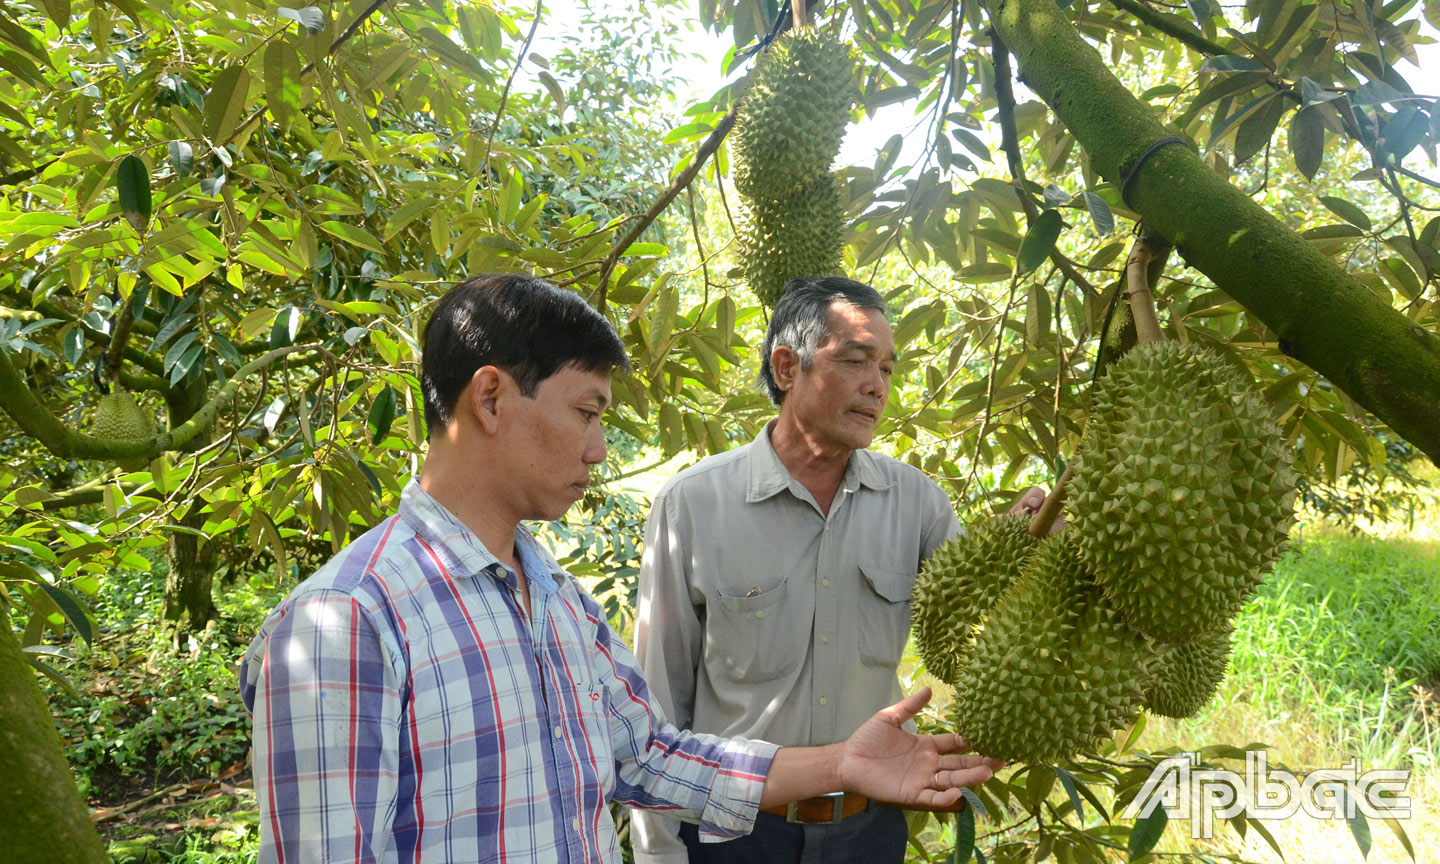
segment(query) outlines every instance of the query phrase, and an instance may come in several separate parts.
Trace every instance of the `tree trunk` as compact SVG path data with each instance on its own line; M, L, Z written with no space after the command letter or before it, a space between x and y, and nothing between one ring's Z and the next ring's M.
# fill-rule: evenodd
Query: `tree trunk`
M1129 203L1143 218L1147 227L1173 243L1181 256L1275 332L1282 351L1308 365L1440 465L1440 338L1416 325L1209 168L1189 147L1177 144L1156 150L1131 186ZM1052 109L1086 151L1097 173L1118 185L1146 147L1172 134L1122 85L1053 0L983 0L993 25L1016 56L1021 77Z
M164 592L164 618L175 626L177 635L200 630L217 615L212 596L213 570L213 550L208 543L202 550L200 537L187 533L171 532L167 547L168 569ZM205 404L206 388L203 380L188 388L167 403L170 428L175 428L191 418ZM199 531L206 520L200 512L200 502L195 500L179 524ZM197 436L196 446L204 446L212 435L208 430Z
M54 722L32 668L27 664L11 629L8 617L0 606L0 765L5 766L0 787L0 849L7 864L101 864L109 859L72 778Z

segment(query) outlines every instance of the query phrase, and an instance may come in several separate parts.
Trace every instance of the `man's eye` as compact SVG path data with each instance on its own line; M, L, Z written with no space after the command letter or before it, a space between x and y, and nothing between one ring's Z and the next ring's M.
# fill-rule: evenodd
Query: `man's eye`
M592 422L600 416L598 412L585 409L581 409L581 413L587 423Z

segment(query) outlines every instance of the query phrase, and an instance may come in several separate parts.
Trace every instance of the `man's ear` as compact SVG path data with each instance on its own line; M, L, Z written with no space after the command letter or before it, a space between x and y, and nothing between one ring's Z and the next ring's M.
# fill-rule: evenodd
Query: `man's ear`
M496 366L488 365L476 370L467 389L469 397L468 403L472 414L476 421L485 432L492 434L499 428L499 417L500 403L509 379Z
M800 369L799 357L793 349L787 346L778 346L773 349L770 359L772 375L778 388L783 392L787 392L793 386L795 378Z

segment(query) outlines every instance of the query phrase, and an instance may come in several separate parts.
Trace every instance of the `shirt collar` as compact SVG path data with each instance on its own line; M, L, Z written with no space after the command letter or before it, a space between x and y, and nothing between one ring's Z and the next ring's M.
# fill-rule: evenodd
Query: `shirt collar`
M797 483L773 448L770 437L775 421L771 420L751 444L748 461L746 502L753 503L765 500ZM861 486L876 490L888 489L892 484L884 476L875 463L875 456L868 451L863 449L852 451L842 483L842 488L853 490Z
M448 569L457 574L474 576L484 572L502 581L514 582L514 574L487 549L477 536L446 508L421 488L413 477L402 491L399 514L412 529L427 542ZM545 590L554 590L556 583L568 575L549 553L521 524L515 532L515 549L528 579Z

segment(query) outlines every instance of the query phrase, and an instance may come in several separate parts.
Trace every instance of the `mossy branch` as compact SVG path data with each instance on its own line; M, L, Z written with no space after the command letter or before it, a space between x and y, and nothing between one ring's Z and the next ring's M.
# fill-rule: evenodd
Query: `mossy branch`
M1197 29L1179 17L1156 11L1135 0L1111 0L1112 5L1131 14L1144 23L1167 35L1172 36L1194 50L1206 56L1217 56L1232 53L1229 49L1207 38Z
M1410 320L1218 174L1190 149L1176 146L1157 150L1131 182L1130 202L1150 230L1170 241L1188 264L1203 273L1277 335L1280 349L1322 375L1440 465L1440 337ZM1066 13L1049 0L982 0L992 22L1014 54L1023 81L1046 102L1086 152L1096 173L1118 184L1145 150L1173 133L1118 80L1092 45L1084 40Z
M8 354L0 352L0 406L20 428L52 453L62 458L114 460L136 458L154 458L167 451L184 451L213 427L218 412L232 402L242 383L254 374L282 358L295 353L326 350L317 343L275 349L240 367L223 388L184 422L165 433L151 438L121 439L103 439L69 429L42 403L25 383L13 365Z

